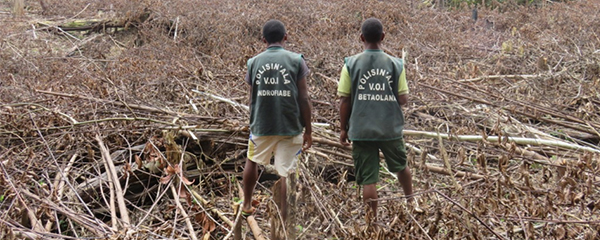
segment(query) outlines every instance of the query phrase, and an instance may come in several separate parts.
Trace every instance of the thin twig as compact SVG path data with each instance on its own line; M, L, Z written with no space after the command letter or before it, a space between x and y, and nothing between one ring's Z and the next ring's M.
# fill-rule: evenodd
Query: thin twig
M41 203L47 205L51 208L67 216L71 219L79 224L83 227L90 231L97 236L104 236L112 229L102 222L98 222L96 218L92 219L85 216L78 212L76 212L71 209L63 207L47 199L43 199L36 195L30 192L26 189L21 189L21 192L32 199ZM58 203L63 204L62 201Z
M411 213L408 213L408 214L413 221L414 222L416 223L419 228L424 234L428 239L432 240L432 239L429 235L428 233L414 217Z
M44 136L41 132L37 124L34 120L32 115L30 111L29 113L29 117L38 135L41 139L52 160L55 165L56 166L60 166L59 165L54 154ZM74 193L77 198L90 216L94 215L87 205L86 203L76 191L74 187L71 183L70 181L66 181L67 184L71 189ZM63 179L66 179L65 174L61 168L58 168L58 173L63 176ZM96 224L100 225L101 223L97 218L93 220L97 223ZM102 230L106 233L106 230L103 228Z
M540 77L540 75L530 75L524 74L526 75L491 75L474 78L466 79L461 79L456 81L463 82L472 82L489 79L509 78L521 78L525 79L532 78Z
M204 206L202 205L207 206L209 205L209 201L205 199L193 189L187 189L192 193L192 197L195 199L199 206L203 207ZM232 228L234 227L234 223L222 213L219 209L212 207L210 210L218 216L224 222ZM223 226L220 226L226 229L228 229ZM216 220L215 222L220 225Z
M237 206L238 204L237 208L236 215L234 222L234 228L239 225L241 230L241 219L242 214L241 207L238 203ZM229 231L229 233L222 239L224 240L228 239L234 235L235 231Z
M175 202L182 216L185 221L188 228L190 238L193 240L197 240L197 238L192 224L188 214L187 213L181 204L179 198L179 194L176 190L174 185L173 185L171 181L170 188L174 198L174 202Z
M457 202L439 191L440 190L434 189L433 191L439 195L443 197L466 212L472 216L478 221L487 229L492 233L498 238L501 239L506 239L497 233L489 226L476 215L472 212L468 210Z
M525 230L526 228L525 224L521 216L520 217L519 208L518 210L516 206L515 205L514 209L517 214L519 218L518 217L519 223L520 223L523 230L523 232L525 239L530 239L529 236L528 232Z
M224 97L213 94L192 89L191 91L217 100L225 102L235 107L243 109L245 112L249 112L249 107L245 105L243 105L232 100Z
M115 185L113 180L109 179L108 183L109 191L109 198L108 203L111 216L111 227L116 231L118 231L118 221L116 209L115 204ZM112 177L111 170L109 169L111 169L108 165L107 161L102 161L105 168L109 176ZM103 197L104 199L104 194L102 186L100 189Z
M68 176L72 166L74 164L75 160L78 156L77 152L71 158L63 171L64 172L64 176L60 174L55 175L55 180L53 184L54 188L53 186L54 193L57 197L57 199L61 199L64 193L64 186L66 181L68 181ZM45 226L46 231L50 231L52 227L53 222L52 221L48 221Z
M14 184L3 163L0 163L0 167L2 168L2 171L5 176L5 178L8 182L10 187L16 196L19 202L26 211L28 217L31 225L32 226L34 231L39 232L47 232L42 224L42 223L36 216L36 215L29 204L25 202L20 192Z

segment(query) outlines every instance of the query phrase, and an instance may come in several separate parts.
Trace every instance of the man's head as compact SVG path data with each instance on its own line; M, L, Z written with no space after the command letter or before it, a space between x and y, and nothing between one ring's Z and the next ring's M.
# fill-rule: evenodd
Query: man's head
M383 38L384 34L383 30L383 26L380 20L376 18L369 18L363 22L361 29L361 35L365 42L370 43L376 43L380 42Z
M281 21L275 20L269 20L264 24L263 29L263 37L265 42L269 44L274 43L281 42L285 40L286 34L285 26L284 25Z

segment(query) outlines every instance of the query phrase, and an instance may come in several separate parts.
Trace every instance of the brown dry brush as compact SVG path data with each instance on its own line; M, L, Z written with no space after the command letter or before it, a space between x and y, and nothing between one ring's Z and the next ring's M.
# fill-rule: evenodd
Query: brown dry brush
M81 238L134 239L193 238L221 239L231 234L245 153L247 113L244 108L219 100L216 95L246 106L248 88L243 81L246 61L265 47L260 41L261 24L274 17L286 23L289 36L288 49L303 53L311 70L310 84L315 122L330 124L326 127L315 127L315 147L303 156L298 169L296 229L299 239L395 239L401 237L416 239L596 239L600 230L599 155L591 151L509 142L508 137L529 137L566 142L599 150L600 57L595 27L600 24L598 5L584 0L522 7L509 2L494 10L479 8L479 20L471 20L471 9L432 8L417 1L224 1L197 2L187 1L67 1L28 1L23 18L12 18L8 3L0 3L1 33L0 52L0 155L2 175L0 179L1 238ZM481 135L482 139L476 142L406 134L418 203L423 212L406 207L397 181L382 167L379 219L368 219L361 198L361 190L354 182L350 151L337 144L337 78L345 57L361 51L358 35L361 21L370 16L381 18L386 28L385 51L400 57L405 49L411 104L405 110L407 129L462 135ZM260 202L256 219L265 236L269 231L271 186L277 178L265 168L255 195ZM63 31L73 19L112 21L116 27L97 24L84 31ZM242 233L251 240L254 236L245 224ZM113 161L118 179L113 179L109 161ZM488 141L487 136L503 136L500 142ZM114 193L121 187L123 198ZM104 145L110 154L101 154Z

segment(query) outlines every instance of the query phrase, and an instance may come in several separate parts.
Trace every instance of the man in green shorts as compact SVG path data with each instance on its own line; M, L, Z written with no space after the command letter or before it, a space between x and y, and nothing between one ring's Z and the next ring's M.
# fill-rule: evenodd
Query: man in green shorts
M381 43L385 35L382 24L378 19L370 18L363 22L360 37L365 50L361 53L346 58L341 74L338 89L338 94L341 98L340 113L340 123L341 127L340 142L345 145L352 143L352 154L354 161L356 180L358 184L363 186L363 199L371 208L376 217L377 213L378 198L376 184L379 179L379 150L383 152L389 170L396 173L405 195L412 197L412 177L407 162L405 146L403 135L404 118L401 106L407 103L408 88L402 59L393 57L381 51Z
M284 44L287 39L286 31L283 23L277 20L270 20L263 25L263 41L268 46L265 51L248 60L247 67L246 82L251 86L250 93L250 137L248 143L247 157L243 174L243 186L244 200L242 206L242 213L246 215L252 214L255 210L252 205L252 195L257 182L258 174L257 164L268 165L274 156L274 166L284 183L289 172L294 169L301 150L309 148L312 144L311 111L311 105L307 88L307 78L309 70L301 54L288 51L283 48ZM287 211L286 196L286 184L281 184L281 190L282 196L280 210L283 219L285 220Z

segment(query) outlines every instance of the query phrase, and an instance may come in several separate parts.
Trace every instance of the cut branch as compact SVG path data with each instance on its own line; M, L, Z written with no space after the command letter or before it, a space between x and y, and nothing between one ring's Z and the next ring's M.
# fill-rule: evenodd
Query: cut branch
M498 107L505 110L517 113L530 118L554 124L592 134L598 134L594 128L590 126L585 127L575 124L572 122L564 122L546 118L539 117L534 113L540 111L551 115L557 117L568 119L581 124L587 124L584 121L571 117L563 115L558 116L545 110L539 109L535 109L532 111L524 112L526 111L520 111L504 106L481 99L479 99L460 94L450 91L438 88L421 83L417 83L418 85L451 95L487 105L492 106ZM600 126L594 125L596 127Z
M179 198L179 194L176 190L174 185L173 184L171 181L170 188L173 195L174 201L182 216L188 228L190 238L193 240L197 240L197 238L192 224L188 214L187 213L181 204Z
M103 159L107 164L109 168L107 169L112 182L114 187L115 192L117 199L119 210L123 223L127 228L131 224L128 212L123 196L124 196L116 170L115 166L111 157L110 156L110 152L104 144L100 136L96 134L96 139L99 145Z
M431 132L408 130L404 130L404 134L408 136L417 136L424 137L437 138L438 134L444 139L456 140L463 141L474 141L472 142L481 141L496 142L505 141L514 142L517 144L527 145L544 146L552 146L581 151L587 151L596 153L600 153L599 149L573 144L568 143L560 141L529 138L513 137L507 136L503 137L495 136L489 136L485 137L478 135L453 135Z

